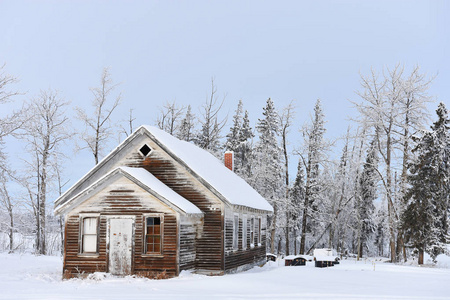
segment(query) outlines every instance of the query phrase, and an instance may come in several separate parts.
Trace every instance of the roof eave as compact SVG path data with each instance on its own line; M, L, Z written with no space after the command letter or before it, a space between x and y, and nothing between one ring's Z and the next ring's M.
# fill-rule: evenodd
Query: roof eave
M68 201L67 197L83 182L90 178L95 172L109 161L135 138L137 135L142 134L149 131L143 126L141 126L129 136L105 157L96 165L92 168L66 191L61 195L54 201L55 207L64 205L65 202Z

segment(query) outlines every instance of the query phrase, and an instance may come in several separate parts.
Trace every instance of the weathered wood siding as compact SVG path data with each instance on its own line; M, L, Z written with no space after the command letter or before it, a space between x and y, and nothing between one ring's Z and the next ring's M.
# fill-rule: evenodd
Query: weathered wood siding
M106 219L100 220L100 224L98 240L99 246L99 256L79 256L80 246L79 240L80 238L80 220L79 215L73 215L67 218L65 228L65 250L63 272L64 278L69 278L79 276L81 276L86 273L101 272L106 272L107 268L106 241Z
M180 270L187 270L195 268L196 256L196 242L197 228L192 224L180 224L180 248L179 261L180 267L179 265Z
M232 272L247 269L265 260L266 254L266 215L256 210L241 208L242 209L231 210L227 210L225 221L225 271L228 272ZM261 218L261 233L260 242L258 245L258 230L254 230L254 240L250 241L250 226L252 216L255 220L256 225L258 218ZM238 249L233 249L233 230L234 216L239 215L238 247ZM246 216L247 230L246 241L243 240L243 216ZM245 242L246 247L243 246Z
M137 152L127 157L127 162L125 165L133 167L143 167L168 186L173 190L194 204L204 213L203 230L199 235L195 244L196 259L195 265L196 269L219 273L224 270L223 248L223 204L218 198L207 189L187 170L178 162L166 153L157 145L148 139L146 143L152 148L152 152L148 157L144 158Z
M208 274L219 274L261 261L265 256L266 213L260 211L243 208L237 209L229 207L225 204L176 158L165 152L156 141L144 134L138 136L122 147L116 155L101 165L97 171L88 175L80 186L68 193L73 196L93 183L102 176L119 166L142 167L151 173L173 190L197 206L204 214L201 220L196 219L180 221L180 215L166 207L151 207L150 203L156 203L148 193L128 184L120 188L130 191L119 195L110 192L118 187L108 187L102 195L94 195L91 200L73 210L67 218L66 231L66 256L64 270L73 275L80 272L107 271L108 256L106 241L108 215L135 215L135 242L133 252L133 272L144 275L151 270L157 273L165 269L172 277L182 270L195 268ZM143 214L163 211L165 217L164 224L164 257L146 257L142 255L144 229ZM78 256L79 246L79 213L101 212L99 241L100 249L98 257L82 257ZM233 214L237 210L240 214L240 236L242 236L242 212L247 213L247 249L242 249L241 237L238 251L232 249L232 230ZM249 224L251 215L263 217L261 245L250 246ZM138 151L145 143L153 150L145 157ZM82 269L77 261L81 261Z
M66 229L64 268L64 278L78 276L84 273L90 273L98 271L103 272L108 272L108 247L107 243L108 225L108 218L116 216L134 216L134 243L132 254L132 273L144 276L153 277L165 271L168 277L177 276L179 272L178 265L178 214L174 211L127 179L121 178L102 191L94 195L87 201L75 209L67 216ZM80 216L93 213L100 213L98 243L99 251L97 256L87 256L80 253ZM161 255L144 255L145 215L151 213L162 214L164 219L163 232L163 249Z

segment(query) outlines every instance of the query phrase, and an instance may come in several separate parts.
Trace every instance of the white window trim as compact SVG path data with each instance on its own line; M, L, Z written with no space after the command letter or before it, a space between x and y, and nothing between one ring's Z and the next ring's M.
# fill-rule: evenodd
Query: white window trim
M232 246L233 250L238 250L239 248L239 214L234 214L233 217L233 237ZM236 217L237 219L237 225L236 222Z
M247 249L247 216L245 213L242 218L242 249L245 250Z
M250 218L250 248L254 248L255 246L254 242L255 238L254 227L255 229L255 217L252 215Z
M79 215L79 247L78 256L82 256L97 257L99 256L99 237L100 217L100 213L84 213ZM96 246L96 252L84 252L83 249L84 224L84 219L86 219L87 218L96 218L97 220L97 225Z
M162 257L164 252L164 214L162 213L153 213L149 214L144 214L143 224L144 228L143 233L143 243L142 256L145 257ZM160 246L160 252L158 253L147 253L147 243L146 239L147 233L147 218L150 217L159 217L160 219L160 231L161 229L160 237L161 241Z
M260 215L257 219L258 221L255 225L257 226L257 230L256 230L258 234L257 237L257 245L260 246L261 246L261 242L262 238L261 240L262 228L262 218Z

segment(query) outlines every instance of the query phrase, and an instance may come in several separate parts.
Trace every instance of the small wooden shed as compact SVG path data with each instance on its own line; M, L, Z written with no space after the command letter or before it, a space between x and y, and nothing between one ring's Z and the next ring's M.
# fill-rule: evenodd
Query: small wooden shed
M321 268L334 266L335 264L339 264L339 257L338 257L336 252L334 249L324 248L322 249L315 249L313 253L314 253L314 256L315 266Z
M285 266L302 266L306 265L306 263L307 259L302 255L290 255L285 257Z
M277 256L271 253L267 253L266 255L267 261L271 261L275 262L277 258Z
M55 214L65 216L64 277L69 278L99 271L122 276L132 274L149 277L173 277L183 270L191 270L207 274L223 274L247 269L266 261L266 219L273 211L269 203L240 178L209 153L190 143L182 141L154 127L141 126L107 156L55 201Z
M324 256L322 257L318 256L320 257L315 257L315 267L323 268L326 267L331 267L335 265L335 257L329 256Z

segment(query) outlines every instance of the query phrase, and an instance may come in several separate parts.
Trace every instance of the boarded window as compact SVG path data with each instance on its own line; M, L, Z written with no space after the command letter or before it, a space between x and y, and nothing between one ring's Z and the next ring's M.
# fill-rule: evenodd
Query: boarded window
M242 249L246 249L247 247L247 216L245 215L243 216L242 234Z
M87 218L83 218L82 239L82 253L97 253L97 247L98 219L95 217L85 217Z
M146 221L145 250L145 254L161 254L162 250L162 223L160 217L146 217Z
M238 249L238 242L239 224L239 216L237 215L234 216L233 229L233 249L236 250Z
M254 221L254 217L252 217L250 221L250 246L253 247L254 247L254 226L255 222Z

